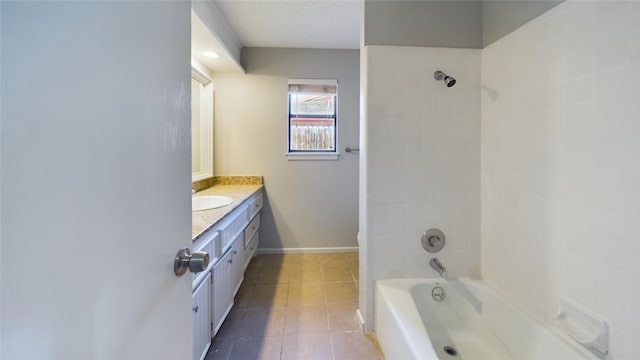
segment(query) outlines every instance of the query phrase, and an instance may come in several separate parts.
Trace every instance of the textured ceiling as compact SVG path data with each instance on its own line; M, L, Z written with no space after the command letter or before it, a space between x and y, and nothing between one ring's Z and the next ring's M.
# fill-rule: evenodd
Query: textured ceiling
M289 0L285 1L269 0L214 0L215 3L244 47L259 47L357 49L360 47L361 14L362 0L344 0L340 1L320 0Z

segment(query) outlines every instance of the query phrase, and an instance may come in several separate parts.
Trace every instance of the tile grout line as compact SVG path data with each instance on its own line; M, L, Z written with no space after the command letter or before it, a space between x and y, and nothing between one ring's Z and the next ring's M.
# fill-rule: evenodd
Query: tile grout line
M291 285L290 273L286 281L280 284L279 280L273 284L261 284L257 281L259 280L262 272L266 267L264 258L256 267L257 276L254 281L246 291L251 290L244 307L234 303L235 308L244 308L243 314L239 320L241 327L247 315L247 310L251 308L250 304L255 295L255 290L258 285L271 285L275 286L287 284L284 311L285 318L282 326L279 347L279 358L284 359L285 351L285 331L290 310L289 306L294 306L290 303ZM330 281L326 279L326 263L320 261L316 264L319 268L320 282L320 287L322 294L322 303L324 311L325 320L328 332L331 358L335 359L335 353L334 334L339 332L334 332L332 328L329 313L329 304L327 284L331 282L340 283L346 281L342 280ZM337 263L349 267L350 280L357 290L359 285L355 275L352 270L354 263L343 257ZM240 328L231 338L230 336L231 344L229 350L226 355L225 359L230 360L231 354L238 344L237 341L240 337ZM317 281L307 281L303 278L300 282L296 282L294 285L304 286L307 285L317 286ZM270 311L276 306L272 301L268 307ZM303 300L299 306L309 306L317 304L305 304ZM340 332L349 333L353 331L342 331ZM257 337L266 338L263 334ZM257 305L252 308L257 308L262 307ZM283 260L283 268L286 266ZM335 259L328 261L337 261ZM335 304L340 304L340 301Z

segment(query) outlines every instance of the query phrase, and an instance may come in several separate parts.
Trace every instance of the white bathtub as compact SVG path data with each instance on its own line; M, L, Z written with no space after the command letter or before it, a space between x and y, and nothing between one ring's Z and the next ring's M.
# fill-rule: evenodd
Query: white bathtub
M532 360L549 360L598 359L585 349L574 343L568 338L528 316L481 280L462 279L448 282L440 279L396 279L378 281L376 285L375 326L376 333L387 360L431 359L452 360L456 359L477 360L501 360L505 359ZM432 288L441 286L446 292L446 298L440 303L432 299ZM451 347L458 353L454 356L445 353L445 347Z

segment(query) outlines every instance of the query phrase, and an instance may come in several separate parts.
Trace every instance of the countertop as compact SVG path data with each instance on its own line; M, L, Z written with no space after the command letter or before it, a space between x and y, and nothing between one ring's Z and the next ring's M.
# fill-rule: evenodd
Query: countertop
M194 242L200 236L230 213L246 200L265 187L261 184L255 184L251 185L215 185L196 193L192 196L219 195L229 196L234 200L232 204L220 208L200 211L192 212L192 238Z

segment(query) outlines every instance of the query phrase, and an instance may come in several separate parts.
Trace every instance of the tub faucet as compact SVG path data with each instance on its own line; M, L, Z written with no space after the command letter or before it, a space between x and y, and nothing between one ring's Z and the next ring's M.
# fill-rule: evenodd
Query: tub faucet
M437 258L432 258L429 262L429 264L432 268L436 270L443 279L447 279L447 273L446 269L442 264Z

